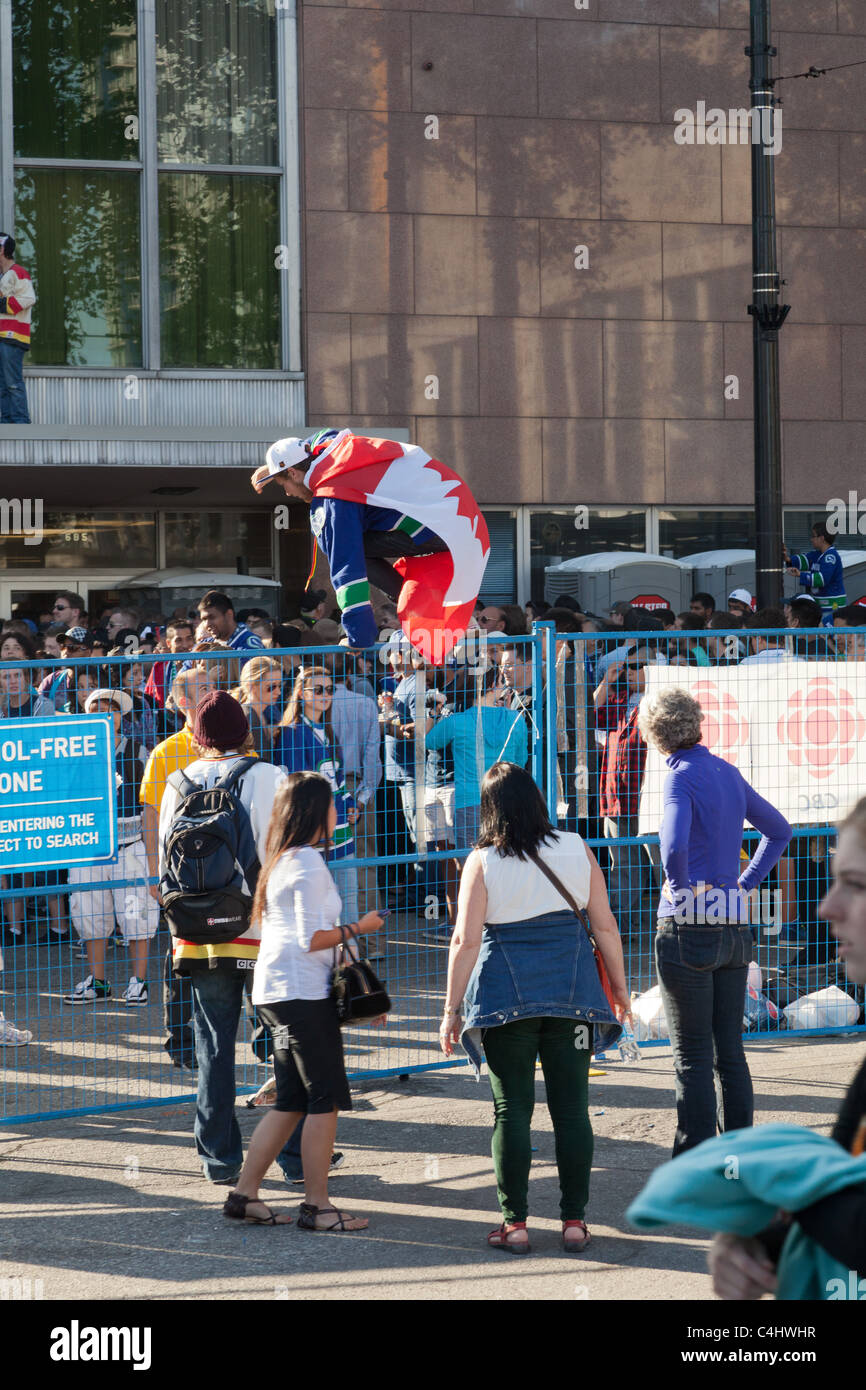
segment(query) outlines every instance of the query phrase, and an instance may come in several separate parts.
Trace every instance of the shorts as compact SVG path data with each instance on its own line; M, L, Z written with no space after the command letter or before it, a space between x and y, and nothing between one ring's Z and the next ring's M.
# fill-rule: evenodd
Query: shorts
M328 997L320 1000L290 1000L257 1005L257 1012L272 1031L277 1111L320 1114L353 1109L345 1068L341 1033L334 1001Z
M114 887L114 883L150 877L143 841L139 839L119 848L117 863L88 866L73 866L68 869L69 884L100 883L105 887L70 893L70 915L80 940L108 939L114 931L115 918L126 941L152 939L159 927L159 906L149 892L146 882Z
M453 785L424 788L424 801L426 828L426 840L451 845L455 844L455 808L455 789ZM417 840L416 829L415 782L399 783L405 817L413 840Z

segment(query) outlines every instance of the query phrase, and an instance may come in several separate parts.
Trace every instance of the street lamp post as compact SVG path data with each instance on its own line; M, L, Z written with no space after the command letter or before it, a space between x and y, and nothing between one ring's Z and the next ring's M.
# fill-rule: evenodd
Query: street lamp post
M776 50L771 46L770 0L750 0L750 45L745 51L750 58L750 90L752 101L752 142L751 146L753 298L748 310L753 322L756 584L758 607L775 606L781 602L783 587L781 452L778 335L791 307L780 303L781 284L777 262L774 163L775 102L771 69Z

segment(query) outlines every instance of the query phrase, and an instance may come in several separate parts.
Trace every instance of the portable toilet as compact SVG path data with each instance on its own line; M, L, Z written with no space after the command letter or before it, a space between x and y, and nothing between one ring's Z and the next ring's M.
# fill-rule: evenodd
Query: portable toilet
M583 610L605 617L616 602L627 602L650 610L670 607L676 613L687 607L691 592L692 574L689 566L678 560L651 553L631 551L610 551L573 558L545 569L545 600L554 605L559 596L570 594L579 602Z
M755 589L756 562L754 549L736 549L732 548L698 552L682 557L684 563L690 566L693 572L691 593L702 592L711 594L715 601L717 611L726 611L729 593L738 588L746 589L754 598Z

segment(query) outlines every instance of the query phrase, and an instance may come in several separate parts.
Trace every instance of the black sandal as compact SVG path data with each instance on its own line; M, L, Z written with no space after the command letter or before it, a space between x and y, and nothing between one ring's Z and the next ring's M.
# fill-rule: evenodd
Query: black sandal
M331 1206L320 1208L308 1203L300 1203L300 1212L297 1223L299 1229L314 1231L318 1233L358 1233L368 1229L368 1226L358 1227L353 1228L346 1225L346 1221L361 1219L339 1211ZM321 1214L332 1213L336 1216L337 1220L331 1224L324 1227L317 1227L316 1222L316 1217Z
M292 1224L292 1219L281 1212L282 1220L278 1220L277 1215L258 1198L253 1199L236 1191L231 1191L223 1207L223 1215L230 1219L243 1221L249 1224L257 1224L271 1226ZM267 1218L257 1217L247 1214L246 1209L250 1202L264 1206L268 1214Z

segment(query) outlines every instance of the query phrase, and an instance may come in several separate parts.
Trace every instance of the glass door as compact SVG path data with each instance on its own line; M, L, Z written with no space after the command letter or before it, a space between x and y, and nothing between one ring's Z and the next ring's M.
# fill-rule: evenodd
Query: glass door
M55 596L62 590L77 593L87 602L88 596L88 585L82 582L80 576L75 576L74 583L70 584L70 575L64 575L54 580L36 580L28 579L0 581L0 619L5 620L9 618L30 619L40 629L48 615L52 621L63 621L63 615L52 613Z

